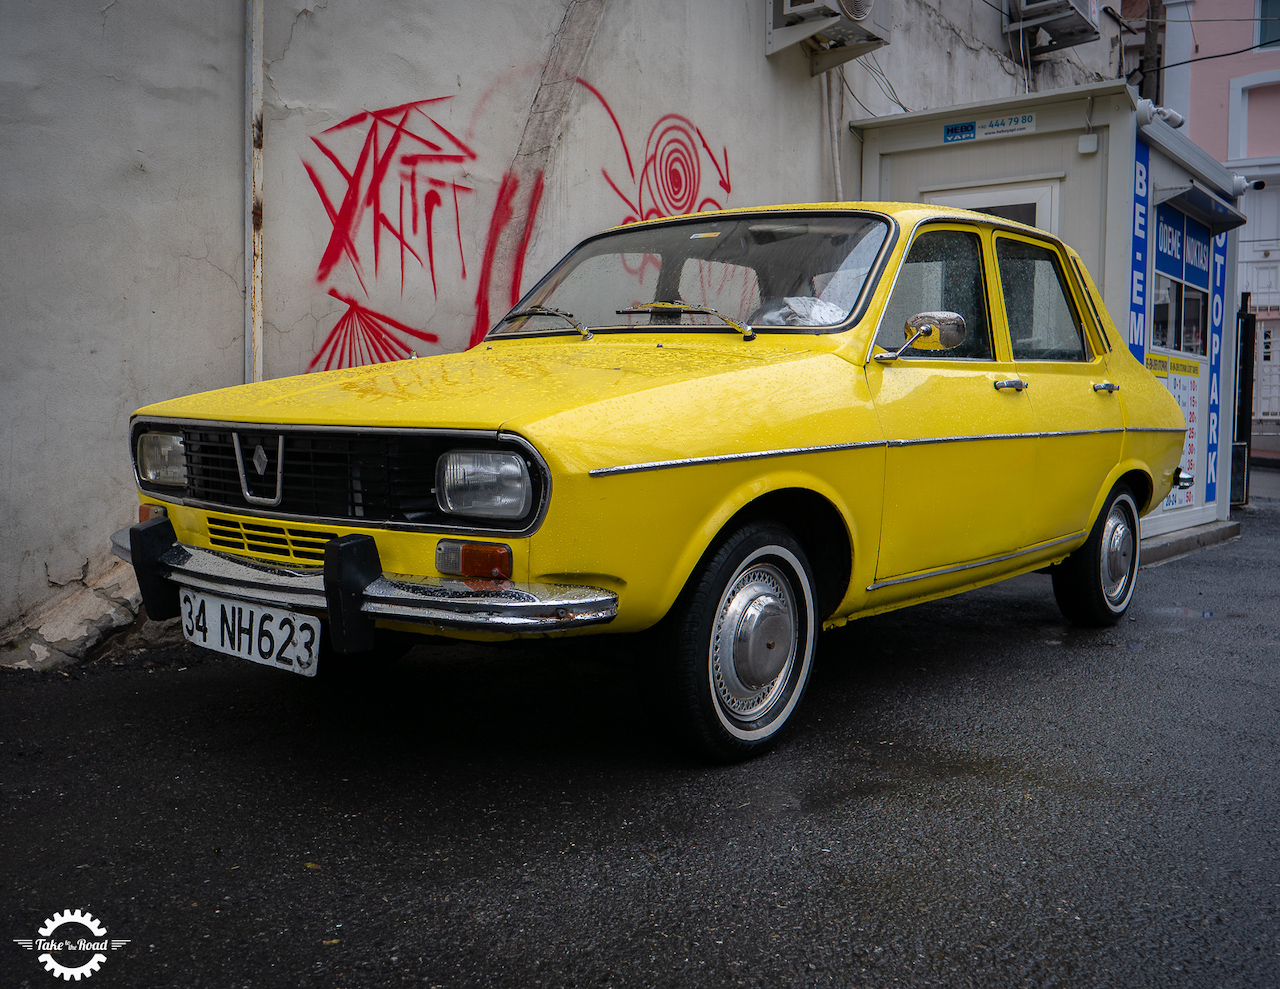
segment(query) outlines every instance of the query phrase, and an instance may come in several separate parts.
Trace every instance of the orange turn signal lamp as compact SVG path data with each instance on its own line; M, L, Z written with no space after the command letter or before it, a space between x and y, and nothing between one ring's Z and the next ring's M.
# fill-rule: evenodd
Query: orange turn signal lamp
M512 572L512 555L510 547L504 544L472 542L443 539L436 545L436 568L439 573L473 578L494 579L510 579Z
M147 504L143 503L139 507L138 515L140 523L149 521L154 518L167 516L167 508L161 505Z

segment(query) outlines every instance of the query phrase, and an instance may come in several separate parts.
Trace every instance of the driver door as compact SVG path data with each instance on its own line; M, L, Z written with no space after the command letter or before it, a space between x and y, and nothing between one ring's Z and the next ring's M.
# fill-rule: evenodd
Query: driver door
M907 349L893 362L869 361L867 379L887 443L882 537L873 590L884 589L883 601L919 594L918 581L942 578L939 587L965 583L968 571L1019 551L1026 545L1029 501L1035 466L1035 420L1027 392L1011 384L1019 378L1005 339L993 333L990 287L997 284L989 240L977 228L957 223L925 226L917 233L902 265L878 331L875 354L895 352L905 343L904 322L915 313L944 310L960 313L967 325L964 344L946 351Z

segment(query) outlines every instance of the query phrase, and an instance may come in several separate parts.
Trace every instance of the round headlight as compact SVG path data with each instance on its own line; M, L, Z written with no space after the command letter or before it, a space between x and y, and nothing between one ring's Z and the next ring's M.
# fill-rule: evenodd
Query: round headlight
M441 510L447 513L483 518L516 519L524 517L532 506L533 490L527 466L522 457L514 453L487 451L451 451L439 457L436 470L436 497Z
M157 432L147 432L138 437L136 454L139 479L145 484L179 487L186 486L187 480L183 440L180 434Z

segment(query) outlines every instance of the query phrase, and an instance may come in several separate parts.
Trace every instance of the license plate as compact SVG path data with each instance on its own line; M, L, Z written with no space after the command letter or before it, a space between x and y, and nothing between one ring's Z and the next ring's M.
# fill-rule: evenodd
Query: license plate
M320 622L313 617L267 606L222 598L181 587L180 596L182 628L187 640L199 646L262 664L308 676L316 675L320 638Z

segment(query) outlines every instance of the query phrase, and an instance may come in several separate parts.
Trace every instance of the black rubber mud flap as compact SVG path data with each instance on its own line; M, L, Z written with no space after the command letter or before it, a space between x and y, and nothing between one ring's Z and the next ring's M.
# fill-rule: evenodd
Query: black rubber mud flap
M176 533L168 517L156 517L130 527L130 554L141 594L149 619L158 621L177 617L180 613L178 586L161 575L160 559L176 542Z
M369 535L349 534L326 542L323 580L329 615L329 634L331 647L335 653L344 654L363 652L373 648L376 628L374 620L360 612L365 589L383 574L375 540Z

